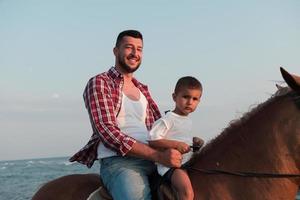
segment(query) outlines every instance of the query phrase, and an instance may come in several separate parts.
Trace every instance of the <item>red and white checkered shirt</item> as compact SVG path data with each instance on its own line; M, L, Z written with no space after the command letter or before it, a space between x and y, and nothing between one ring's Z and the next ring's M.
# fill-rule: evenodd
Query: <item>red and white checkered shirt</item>
M88 111L93 132L93 133L88 143L78 152L69 159L71 162L75 161L87 165L90 169L97 157L97 151L99 142L103 142L106 147L117 152L118 154L123 156L127 154L131 149L136 140L133 138L120 131L116 119L121 107L123 82L123 75L117 71L115 67L112 67L106 72L97 75L89 80L83 94L85 105ZM152 99L147 87L139 82L134 77L132 80L134 84L145 96L148 102L146 113L145 125L149 131L154 123L154 121L161 117L159 110L153 99Z

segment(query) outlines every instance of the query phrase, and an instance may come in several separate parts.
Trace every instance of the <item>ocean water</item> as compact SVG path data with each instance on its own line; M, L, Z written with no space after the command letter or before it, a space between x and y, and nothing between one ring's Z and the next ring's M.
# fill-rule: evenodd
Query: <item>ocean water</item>
M50 180L66 175L70 174L95 173L99 173L99 164L97 161L90 170L83 165L76 163L69 163L67 157L63 157L59 158L35 159L26 160L4 161L0 161L0 200L27 200L31 199L33 195L41 185Z
M69 163L67 157L63 157L59 158L32 159L28 160L4 161L0 161L0 200L30 200L35 192L36 192L41 185L48 181L65 175L79 173L99 173L99 163L95 162L94 166L90 169L80 164L76 163ZM300 200L300 193L298 193L297 200Z

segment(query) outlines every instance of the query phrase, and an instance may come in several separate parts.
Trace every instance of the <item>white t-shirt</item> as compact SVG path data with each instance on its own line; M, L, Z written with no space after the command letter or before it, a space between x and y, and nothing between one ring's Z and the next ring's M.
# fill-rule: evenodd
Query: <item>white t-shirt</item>
M193 138L191 134L192 128L192 122L188 116L182 116L177 114L173 112L168 112L167 114L155 122L150 132L150 136L149 140L154 140L165 139L181 141L186 143L190 145L192 145L192 138ZM160 175L163 175L170 169L158 163L157 164L158 171ZM183 154L183 157L182 164L186 162L191 158L192 152L188 152L190 153Z
M148 135L148 131L146 125L145 126L146 112L147 105L148 103L146 97L140 92L140 96L139 100L133 100L129 98L123 93L122 96L122 103L120 111L117 117L117 122L118 126L122 132L131 137L134 138L140 142L145 143L147 143ZM109 149L105 147L103 143L98 144L98 159L114 156L118 155L117 154L116 152Z

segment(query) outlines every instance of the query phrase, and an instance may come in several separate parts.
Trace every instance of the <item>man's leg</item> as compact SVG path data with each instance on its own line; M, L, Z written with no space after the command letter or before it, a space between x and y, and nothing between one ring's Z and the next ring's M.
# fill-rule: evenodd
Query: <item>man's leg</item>
M116 156L114 157L106 158L101 161L101 165L100 174L102 178L105 185L112 195L114 200L151 200L151 194L148 176L155 172L155 166L152 162L140 159L129 157L122 157Z

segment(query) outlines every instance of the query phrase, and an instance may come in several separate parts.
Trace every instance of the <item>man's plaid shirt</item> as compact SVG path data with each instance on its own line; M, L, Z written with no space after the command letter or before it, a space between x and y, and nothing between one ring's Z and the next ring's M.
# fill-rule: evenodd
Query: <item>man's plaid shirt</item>
M69 159L71 162L75 161L87 165L90 169L97 157L97 151L99 142L103 142L105 146L117 152L118 154L123 156L127 154L131 149L136 140L125 133L121 132L117 125L116 118L120 110L122 97L123 77L113 66L108 71L91 78L88 82L83 95L86 107L88 111L93 132L93 133L88 143L78 152ZM150 130L154 122L161 116L157 106L151 97L147 87L139 82L133 77L133 83L144 95L148 101L147 114L145 122L147 129Z

